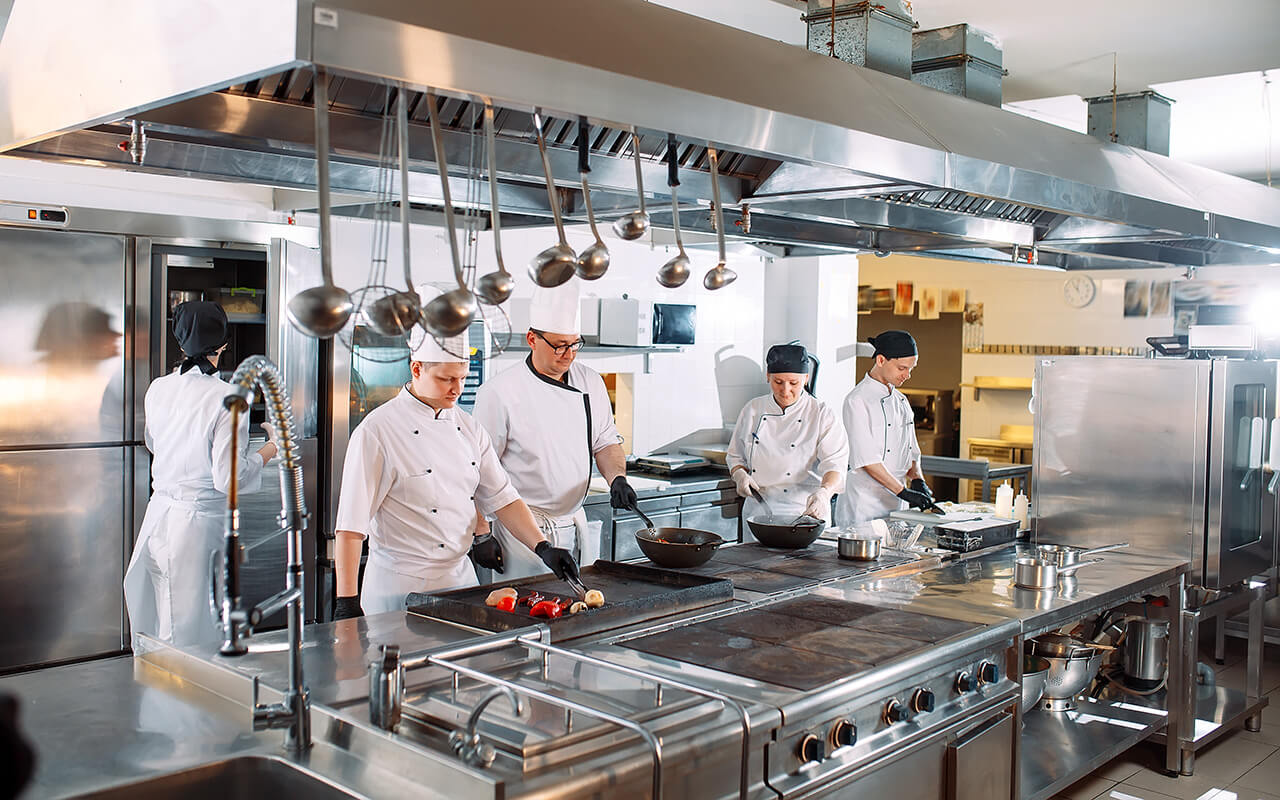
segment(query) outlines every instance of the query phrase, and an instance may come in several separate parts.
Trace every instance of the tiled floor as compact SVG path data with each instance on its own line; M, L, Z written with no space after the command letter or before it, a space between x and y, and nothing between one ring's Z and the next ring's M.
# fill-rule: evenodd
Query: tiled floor
M1238 728L1197 754L1194 776L1171 778L1164 773L1164 749L1151 744L1140 744L1058 795L1056 800L1280 800L1280 647L1268 645L1264 652L1263 691L1269 693L1270 705L1263 713L1263 727L1259 733L1251 733ZM1244 645L1238 640L1228 639L1226 664L1215 666L1220 684L1242 689L1244 678ZM1209 640L1202 662L1213 664L1212 644Z

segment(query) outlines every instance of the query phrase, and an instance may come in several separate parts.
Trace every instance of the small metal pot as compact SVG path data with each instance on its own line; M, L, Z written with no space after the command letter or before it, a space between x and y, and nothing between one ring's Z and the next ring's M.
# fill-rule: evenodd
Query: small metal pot
M1068 545L1046 544L1037 545L1036 552L1038 559L1054 563L1059 569L1079 563L1084 558L1100 553L1129 547L1128 541L1089 549L1082 548Z
M1019 557L1015 566L1015 585L1020 588L1038 590L1056 589L1059 576L1073 572L1081 567L1091 564L1100 563L1100 559L1082 561L1067 567L1059 567L1054 563L1031 557Z
M881 550L881 540L876 537L855 536L841 535L837 541L839 558L861 561L873 561L879 558Z

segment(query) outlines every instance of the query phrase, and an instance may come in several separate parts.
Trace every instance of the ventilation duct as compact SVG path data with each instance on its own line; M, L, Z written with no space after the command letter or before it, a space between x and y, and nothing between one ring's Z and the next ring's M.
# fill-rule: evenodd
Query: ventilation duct
M910 79L912 72L912 31L915 25L908 4L902 0L885 0L881 2L841 2L837 0L807 0L807 13L802 17L807 25L807 46L810 51L831 56L850 64L866 67L895 76Z
M912 37L911 81L948 93L966 97L997 107L1002 106L1002 82L1005 72L1002 66L1002 46L998 39L967 24L960 24L941 28L915 32Z
M1113 99L1113 95L1085 98L1088 105L1088 134L1103 141L1116 143L1167 156L1169 152L1172 100L1150 89L1141 92L1119 95Z

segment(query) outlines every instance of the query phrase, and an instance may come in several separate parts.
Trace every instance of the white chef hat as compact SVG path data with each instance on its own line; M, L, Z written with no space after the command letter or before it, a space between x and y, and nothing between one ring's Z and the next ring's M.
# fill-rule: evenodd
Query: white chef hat
M539 331L564 335L579 335L581 331L581 312L579 299L580 289L580 280L575 276L563 284L553 288L535 287L530 308L530 327Z
M432 335L424 331L421 326L415 326L410 335L411 340L420 335L422 339L413 350L411 357L413 361L432 363L462 363L469 361L470 349L466 332L453 337L438 340ZM432 299L443 293L438 287L428 284L423 284L415 287L423 306Z

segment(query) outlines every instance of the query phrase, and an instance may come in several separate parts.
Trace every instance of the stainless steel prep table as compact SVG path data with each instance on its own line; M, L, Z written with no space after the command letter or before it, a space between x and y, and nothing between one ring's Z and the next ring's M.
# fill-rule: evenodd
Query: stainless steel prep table
M1102 563L1080 570L1075 581L1051 591L1037 592L1014 587L1014 567L1020 548L1007 548L910 575L871 576L849 584L831 584L814 590L815 595L888 606L949 618L992 624L1018 619L1027 638L1149 594L1168 595L1170 620L1181 620L1188 562L1125 551L1106 553ZM1024 800L1049 797L1169 724L1171 730L1190 730L1195 716L1193 693L1183 691L1190 676L1171 668L1167 696L1189 698L1166 712L1162 709L1144 709L1128 703L1081 702L1079 711L1054 713L1036 711L1025 715L1024 742L1039 741L1043 746L1023 746L1021 758L1021 787ZM1183 757L1178 737L1166 743L1166 768L1171 771L1180 771ZM1181 645L1171 634L1169 664L1181 664Z

